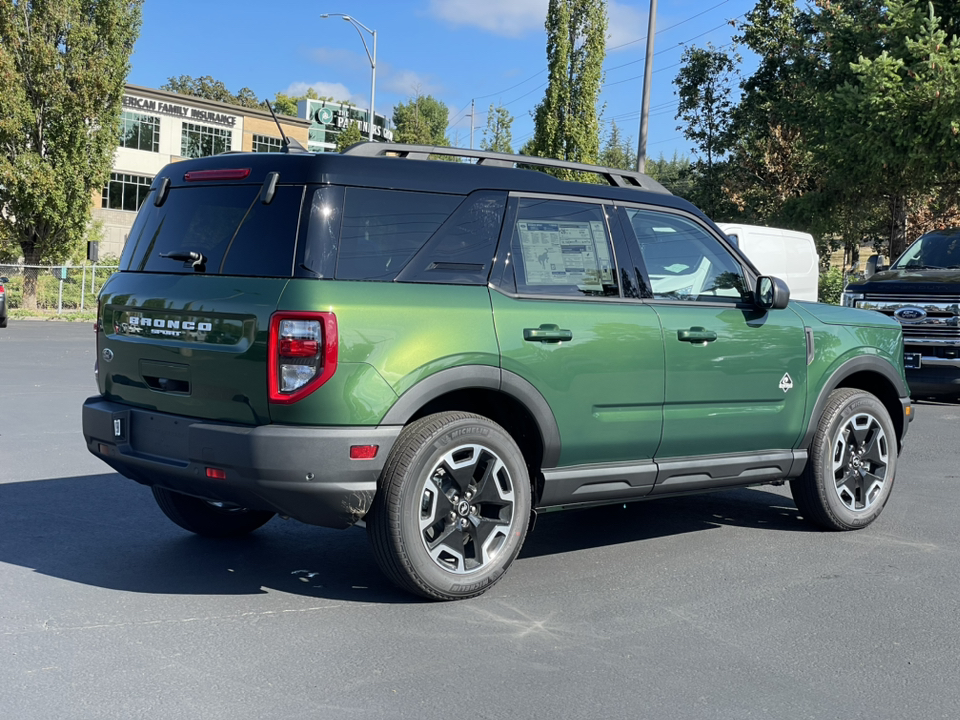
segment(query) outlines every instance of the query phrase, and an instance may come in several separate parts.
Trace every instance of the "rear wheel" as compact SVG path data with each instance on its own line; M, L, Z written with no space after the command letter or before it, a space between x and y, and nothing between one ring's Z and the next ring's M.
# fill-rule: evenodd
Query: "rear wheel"
M379 566L399 586L429 599L452 600L478 596L500 579L517 555L525 537L531 510L531 490L525 460L511 437L497 424L484 417L462 413L444 412L417 420L402 431L383 472L372 511L367 519L368 532Z
M831 393L815 434L806 468L801 476L790 482L791 491L798 508L805 518L829 530L849 530L865 527L879 516L889 497L893 486L897 460L897 442L894 426L884 405L872 393L843 387Z
M152 490L157 503L165 515L175 523L186 530L205 537L221 538L242 536L256 530L270 520L275 513L248 509L193 497L153 485Z

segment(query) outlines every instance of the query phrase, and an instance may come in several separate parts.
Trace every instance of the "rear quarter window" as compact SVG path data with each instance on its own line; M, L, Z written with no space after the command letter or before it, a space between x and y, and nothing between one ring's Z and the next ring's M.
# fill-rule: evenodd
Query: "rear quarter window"
M415 254L441 226L462 201L462 196L431 193L386 190L350 187L346 189L340 235L340 243L336 275L337 279L392 281Z

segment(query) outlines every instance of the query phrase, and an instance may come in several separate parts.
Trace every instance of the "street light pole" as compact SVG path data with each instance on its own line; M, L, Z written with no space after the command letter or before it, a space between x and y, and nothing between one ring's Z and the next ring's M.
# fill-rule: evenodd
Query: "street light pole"
M368 127L368 140L372 141L375 115L374 111L376 78L376 63L377 31L369 28L359 21L349 15L340 13L325 13L320 15L321 18L335 17L339 17L352 24L357 31L363 45L372 69L370 111ZM361 30L365 31L372 36L372 54Z

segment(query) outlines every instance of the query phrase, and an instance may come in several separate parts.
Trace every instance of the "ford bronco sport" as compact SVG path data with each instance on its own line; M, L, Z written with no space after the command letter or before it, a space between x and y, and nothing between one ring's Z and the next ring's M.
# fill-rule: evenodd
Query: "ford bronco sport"
M911 417L900 325L879 313L789 300L783 281L761 275L708 218L642 174L536 158L445 148L362 142L342 154L230 154L170 164L156 177L128 238L119 267L101 291L97 324L98 394L83 404L83 431L88 449L121 474L150 487L163 513L190 532L219 537L248 534L277 514L333 529L365 524L378 564L397 585L430 599L476 597L498 580L516 557L538 510L612 503L788 481L801 515L824 529L864 528L880 514L891 493L899 450ZM529 167L592 173L607 185L566 181ZM442 154L471 157L474 162L438 162Z

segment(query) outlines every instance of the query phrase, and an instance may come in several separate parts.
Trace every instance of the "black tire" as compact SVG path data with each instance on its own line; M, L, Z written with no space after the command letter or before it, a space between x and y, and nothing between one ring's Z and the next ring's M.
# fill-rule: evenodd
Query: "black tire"
M526 463L515 442L503 428L486 418L466 413L447 412L431 415L409 424L399 436L382 474L371 512L367 517L367 530L378 563L386 575L399 586L422 597L438 600L464 599L480 595L500 579L519 552L526 535L531 511L531 488Z
M245 535L259 528L271 519L275 513L248 509L216 503L169 490L161 487L153 486L152 490L157 503L167 517L182 528L201 536L213 538L225 538Z
M893 489L897 460L897 440L893 424L886 408L875 396L862 390L843 388L832 391L821 417L811 446L807 465L802 475L790 481L792 495L802 517L828 530L851 530L863 528L873 522L881 513Z

